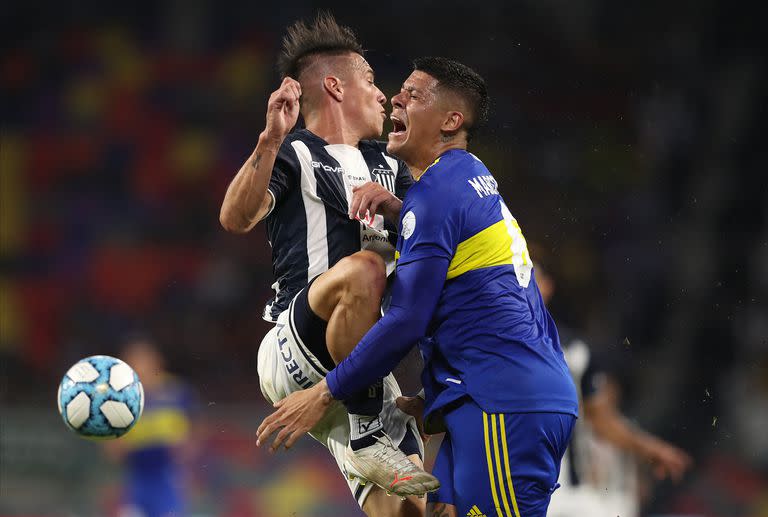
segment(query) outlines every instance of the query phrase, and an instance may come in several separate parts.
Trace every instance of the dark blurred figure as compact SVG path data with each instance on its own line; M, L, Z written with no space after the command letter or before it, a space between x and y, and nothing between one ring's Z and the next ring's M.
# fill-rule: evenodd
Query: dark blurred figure
M186 502L184 464L191 450L191 414L193 410L193 396L189 388L179 379L166 371L162 355L152 340L146 337L137 337L127 340L119 356L136 371L144 387L145 397L144 411L134 428L120 439L104 443L109 456L124 465L124 489L116 517L179 517L186 514Z
M548 516L553 517L616 517L635 517L639 515L639 500L636 459L650 464L658 479L671 478L678 482L691 464L691 459L686 452L632 425L619 410L621 391L618 379L600 367L588 345L578 334L558 321L558 330L564 354L580 395L580 419L577 423L570 445L564 457L559 480L561 487L553 494ZM555 279L539 264L535 265L535 274L545 305L549 303L555 291Z

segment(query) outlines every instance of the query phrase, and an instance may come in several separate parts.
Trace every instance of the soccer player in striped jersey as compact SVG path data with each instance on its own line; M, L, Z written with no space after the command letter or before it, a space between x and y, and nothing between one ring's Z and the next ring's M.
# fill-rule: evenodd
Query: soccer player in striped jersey
M394 270L395 227L404 194L413 182L408 166L386 153L385 144L371 140L381 135L385 118L385 95L375 86L374 75L352 30L338 25L330 15L320 15L310 26L300 21L288 29L279 63L284 80L268 101L266 126L253 152L229 185L219 216L224 229L237 233L247 232L264 219L272 252L275 296L265 309L264 318L276 324L259 346L258 367L261 391L272 404L292 392L312 386L347 355L380 316L380 306L388 271ZM356 500L368 515L422 515L425 502L418 498L389 498L366 479L398 495L422 495L440 484L420 467L424 448L413 418L398 410L394 402L401 392L391 372L383 372L333 411L313 429L312 436L328 447L346 477ZM301 111L306 128L291 133Z
M588 515L592 517L637 517L640 512L636 460L652 465L654 474L660 479L669 478L678 482L693 461L686 452L634 425L621 414L618 404L619 389L615 378L595 360L588 344L571 329L559 325L559 335L566 360L578 390L583 417L574 428L572 439L561 463L560 488L553 496L549 510L549 517L570 517ZM536 262L537 280L544 301L547 305L556 291L556 278Z
M276 428L283 427L271 447L290 446L322 415L333 400L343 400L395 364L418 342L424 361L425 415L427 431L442 429L446 431L433 471L442 486L428 497L427 515L544 517L557 481L562 458L577 416L577 394L559 343L557 329L541 298L524 236L498 192L496 180L479 159L465 150L473 129L484 119L488 103L485 83L479 75L462 64L443 58L416 59L415 69L392 100L394 131L389 134L388 151L422 173L403 201L398 248L399 255L390 308L349 355L312 388L284 399L259 427L258 443L265 443Z

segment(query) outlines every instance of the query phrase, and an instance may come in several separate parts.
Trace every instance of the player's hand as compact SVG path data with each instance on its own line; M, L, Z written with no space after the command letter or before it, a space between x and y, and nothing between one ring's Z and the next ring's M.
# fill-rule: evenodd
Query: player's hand
M393 222L397 221L402 204L402 201L382 185L376 182L369 182L357 187L353 187L353 194L349 209L349 215L350 219L368 220L374 215L378 213L383 215Z
M300 109L300 105L301 87L299 82L289 77L286 77L279 88L270 95L268 102L266 117L266 127L264 133L266 138L278 144L280 144L297 122Z
M279 430L270 448L270 452L276 452L282 444L288 450L304 434L308 432L322 419L333 400L324 380L308 389L292 393L273 405L277 410L265 418L257 429L257 446L264 444L274 432Z
M664 479L668 477L676 482L680 480L685 472L692 463L692 458L684 451L672 445L661 440L653 439L648 445L645 452L645 457L650 461L655 476L659 479Z
M426 444L429 439L430 435L426 434L424 427L424 422L423 415L425 402L421 397L417 396L413 397L401 396L396 399L396 406L405 413L414 417L416 421L418 429L424 443Z

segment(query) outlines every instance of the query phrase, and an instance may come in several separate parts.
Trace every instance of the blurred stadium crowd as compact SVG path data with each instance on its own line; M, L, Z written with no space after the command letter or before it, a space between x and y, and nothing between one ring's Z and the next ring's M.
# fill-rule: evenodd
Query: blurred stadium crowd
M558 279L560 293L552 308L555 318L582 330L601 358L622 382L624 411L647 428L691 451L697 463L682 485L648 485L645 491L645 512L731 517L768 515L768 196L765 179L766 153L760 132L768 80L757 20L721 1L634 7L603 0L530 2L416 3L395 10L382 6L372 16L353 2L340 2L331 9L340 21L357 29L384 94L394 95L417 55L447 55L469 63L487 78L493 102L490 122L472 150L488 164L539 259ZM264 410L255 375L255 350L268 325L260 317L272 281L269 248L261 226L247 236L228 236L218 225L218 210L226 185L253 147L262 128L267 95L277 84L274 61L285 25L298 17L310 17L320 5L300 0L273 10L255 4L228 11L214 1L168 1L142 6L94 4L5 7L2 22L0 172L0 332L2 447L0 512L72 516L54 496L36 500L28 492L9 497L9 488L43 478L52 486L65 467L39 461L40 451L72 450L94 455L98 452L56 427L43 431L39 448L25 430L55 420L55 387L69 364L91 353L114 353L120 336L138 329L156 336L171 370L187 379L199 394L201 425L210 431L192 473L198 488L197 512L215 515L290 515L331 515L354 514L343 484L329 482L323 473L334 468L320 450L305 442L306 466L297 468L298 452L276 463L255 450L251 434ZM85 515L110 498L84 494L75 507Z

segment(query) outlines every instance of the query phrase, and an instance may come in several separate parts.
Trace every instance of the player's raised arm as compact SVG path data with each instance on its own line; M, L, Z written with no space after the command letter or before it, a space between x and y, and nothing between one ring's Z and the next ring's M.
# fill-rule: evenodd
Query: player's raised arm
M299 82L287 76L279 88L271 94L268 102L265 127L252 154L244 163L230 184L225 195L220 212L220 222L226 230L235 233L244 233L250 230L269 213L273 202L272 196L268 195L268 187L273 168L280 146L298 119L301 90Z

